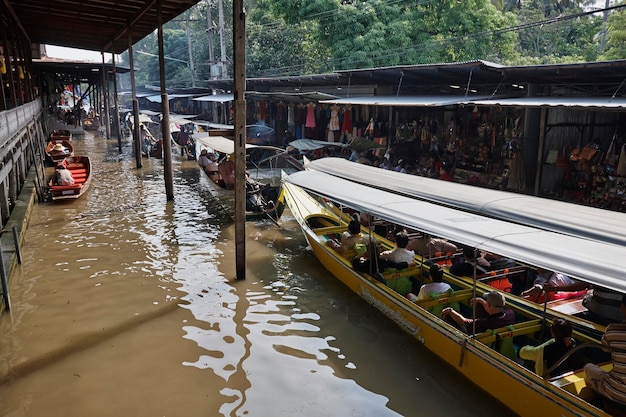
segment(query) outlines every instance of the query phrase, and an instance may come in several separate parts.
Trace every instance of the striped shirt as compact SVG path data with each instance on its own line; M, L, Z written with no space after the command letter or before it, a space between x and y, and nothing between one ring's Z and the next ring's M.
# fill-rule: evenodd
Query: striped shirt
M615 401L626 404L626 323L613 323L606 327L606 331L602 339L602 343L616 350L611 353L612 357L613 367L611 371L605 375L603 382L606 396Z

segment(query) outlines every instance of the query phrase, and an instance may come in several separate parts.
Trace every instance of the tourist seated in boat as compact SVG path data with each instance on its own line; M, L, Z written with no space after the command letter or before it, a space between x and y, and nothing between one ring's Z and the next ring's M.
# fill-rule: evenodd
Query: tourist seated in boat
M63 163L59 163L56 167L52 180L53 185L73 185L75 181L71 173Z
M553 367L557 362L561 358L570 350L576 347L576 342L572 337L572 327L571 322L562 318L554 317L550 329L552 338L545 342L537 346L526 345L520 349L518 355L522 359L534 362L534 369L537 374L545 377L544 372ZM567 372L578 370L583 368L584 362L582 355L578 352L573 354L561 364L554 368L547 376L552 377L561 375Z
M608 289L595 286L594 285L587 295L584 296L582 303L587 310L586 314L591 321L607 324L614 322L619 322L622 320L621 305L622 294Z
M605 332L601 340L603 345L607 345L611 349L612 363L612 369L607 372L599 366L590 362L584 366L585 380L587 386L591 388L603 397L626 406L626 295L621 297L620 305L620 309L622 316L622 322L618 323L612 323L607 326Z
M388 261L396 263L405 262L410 265L414 265L415 261L415 252L406 248L409 242L409 237L405 229L395 234L395 240L396 246L394 249L381 252L379 256L379 259Z
M470 247L463 247L463 260L452 265L449 270L450 273L458 276L462 276L473 277L476 268L476 275L482 275L487 273L487 270L482 267L476 263L475 254L475 249Z
M511 325L515 323L515 314L512 309L505 308L505 299L502 294L495 290L484 294L482 298L480 297L473 298L469 300L470 306L476 305L476 318L466 318L459 312L450 307L443 309L442 314L443 319L455 325L461 330L469 334L483 332L489 329L495 329Z
M481 254L476 260L478 264L485 269L489 271L513 267L517 263L512 259L500 256L500 255L489 252L481 252Z
M443 254L452 254L458 251L458 247L454 244L445 239L435 237L425 234L410 240L409 244L407 247L423 257L429 258Z
M560 292L564 293L558 298L565 299L575 297L579 295L581 296L585 294L576 294L582 290L584 291L588 286L586 283L577 281L562 273L550 271L538 267L536 276L534 279L532 287L522 292L521 296L526 299L536 302L541 302L545 301L546 294ZM554 295L550 295L547 300L555 299Z
M370 243L378 244L378 241L370 235L361 233L361 225L359 220L355 218L349 222L348 227L346 231L342 233L339 251L345 251L355 249L355 245L359 244L362 245L367 245Z
M422 285L417 296L417 301L426 299L433 298L433 294L437 295L449 292L452 288L449 284L443 281L443 271L438 264L432 264L429 269L429 277L432 282Z

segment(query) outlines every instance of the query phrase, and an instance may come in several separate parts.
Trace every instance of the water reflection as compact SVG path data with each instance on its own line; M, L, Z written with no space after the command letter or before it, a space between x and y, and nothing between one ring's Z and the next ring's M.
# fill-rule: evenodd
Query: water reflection
M144 159L142 170L135 169L130 144L126 140L119 155L116 140L106 141L95 133L76 138L75 150L92 156L95 182L84 197L69 204L40 204L34 207L22 254L25 260L11 280L13 311L0 319L0 416L199 416L385 416L408 415L441 416L509 416L505 408L465 381L329 275L307 251L305 239L287 211L279 228L271 222L249 223L246 229L247 280L234 282L234 226L223 208L230 197L215 193L195 163L174 158L175 202L166 202L161 160Z

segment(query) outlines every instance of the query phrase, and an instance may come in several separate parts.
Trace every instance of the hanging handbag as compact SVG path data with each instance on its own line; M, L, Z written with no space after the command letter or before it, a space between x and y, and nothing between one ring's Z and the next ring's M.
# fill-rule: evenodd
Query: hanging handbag
M626 144L622 145L620 154L616 170L616 175L620 177L626 177Z
M553 142L551 147L546 158L546 164L555 164L559 155L559 153L555 142Z

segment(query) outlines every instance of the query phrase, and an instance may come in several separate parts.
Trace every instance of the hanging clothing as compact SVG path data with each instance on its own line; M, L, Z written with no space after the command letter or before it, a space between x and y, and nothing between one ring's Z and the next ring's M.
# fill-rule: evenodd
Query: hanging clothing
M335 105L334 105L330 107L331 113L329 125L329 129L332 131L338 131L340 130L339 117L339 110L340 110L339 106Z
M315 107L316 107L315 103L310 102L312 103L307 104L307 111L305 127L310 128L314 128L316 127L315 114Z
M351 134L353 129L352 120L352 110L351 106L347 106L344 110L343 117L342 132L345 133L349 133Z
M289 103L288 106L288 114L287 121L289 126L291 126L295 124L295 116L294 105L293 103Z

